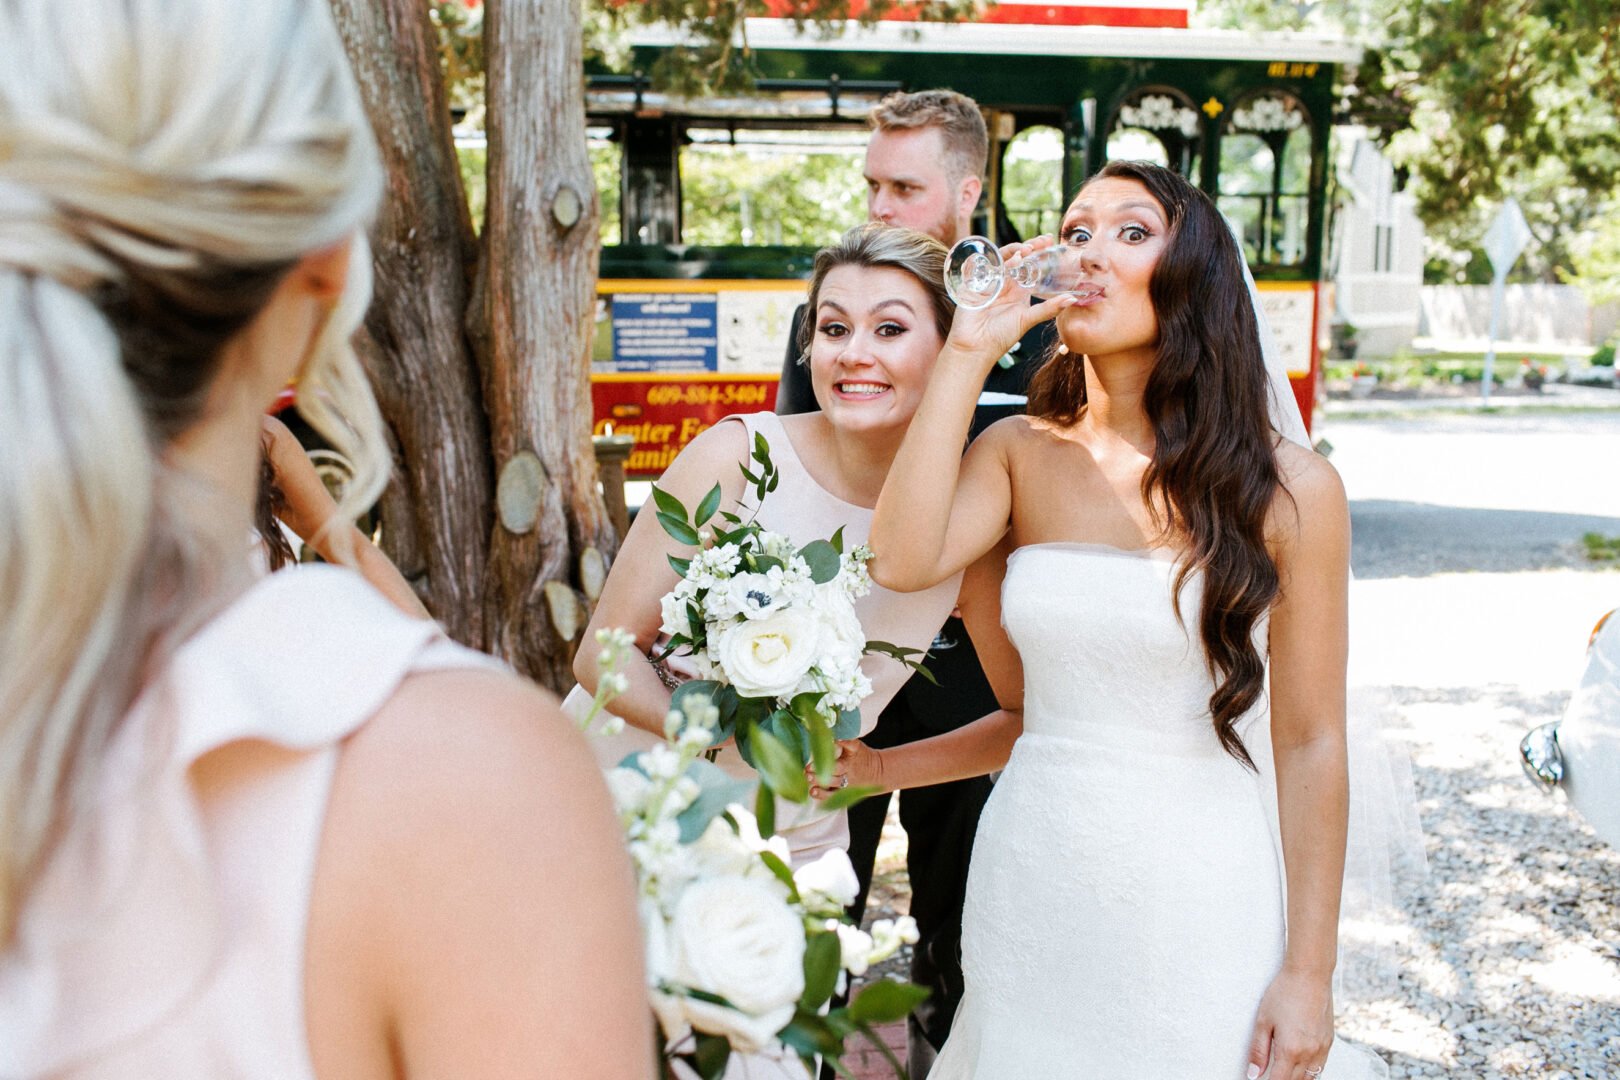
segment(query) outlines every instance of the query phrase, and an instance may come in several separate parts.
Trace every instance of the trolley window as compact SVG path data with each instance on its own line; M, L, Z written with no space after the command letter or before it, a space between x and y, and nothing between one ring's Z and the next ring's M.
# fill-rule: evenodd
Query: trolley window
M1064 209L1062 183L1064 140L1062 132L1054 127L1042 125L1025 128L1006 144L1002 158L1000 199L1008 220L1021 238L1027 239L1057 230Z
M1125 99L1117 111L1110 130L1105 152L1109 160L1144 160L1172 169L1196 183L1203 136L1203 116L1181 92L1165 87L1151 87L1137 90Z
M1253 265L1296 266L1306 261L1312 148L1310 119L1303 105L1290 95L1265 90L1233 109L1221 139L1219 189L1221 210L1239 226L1247 259Z
M845 230L861 222L866 214L863 166L867 132L863 129L814 129L694 126L687 128L679 153L681 204L681 242L694 245L786 245L818 247L835 241Z

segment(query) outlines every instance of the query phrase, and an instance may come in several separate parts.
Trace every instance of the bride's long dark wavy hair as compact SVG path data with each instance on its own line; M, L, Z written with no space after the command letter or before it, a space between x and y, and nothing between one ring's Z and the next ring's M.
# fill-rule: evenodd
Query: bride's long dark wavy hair
M1233 727L1264 691L1265 661L1253 641L1253 631L1280 594L1279 573L1265 541L1267 512L1280 486L1268 405L1269 385L1252 306L1234 237L1210 198L1176 173L1145 162L1115 161L1094 177L1139 181L1164 208L1168 227L1166 243L1150 278L1149 293L1158 323L1157 358L1145 389L1143 404L1156 436L1153 455L1142 482L1143 498L1164 514L1166 532L1186 541L1175 579L1175 596L1194 571L1204 573L1199 628L1216 686L1208 704L1219 741L1226 751L1252 770L1254 764ZM1085 368L1079 357L1052 356L1031 382L1028 413L1067 425L1078 421L1086 404Z

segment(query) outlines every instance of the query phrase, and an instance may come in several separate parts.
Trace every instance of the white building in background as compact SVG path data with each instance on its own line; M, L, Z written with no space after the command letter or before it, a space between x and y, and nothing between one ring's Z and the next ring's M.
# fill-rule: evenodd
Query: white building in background
M1395 191L1394 170L1374 143L1355 135L1338 157L1338 179L1348 197L1337 212L1333 228L1331 274L1335 287L1333 322L1355 326L1359 356L1387 356L1410 345L1417 334L1422 313L1421 294L1424 260L1424 227L1416 215L1413 195Z

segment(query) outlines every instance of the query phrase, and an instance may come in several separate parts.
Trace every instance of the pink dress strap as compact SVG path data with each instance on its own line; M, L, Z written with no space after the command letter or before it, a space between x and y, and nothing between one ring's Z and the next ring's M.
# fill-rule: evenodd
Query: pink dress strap
M0 960L0 1078L147 1076L191 1080L256 1077L311 1080L303 1002L305 927L318 847L340 742L379 710L409 674L436 668L501 668L495 661L447 642L437 624L405 617L351 571L310 565L267 576L185 642L132 708L109 748L95 795L65 836L21 912L17 938Z

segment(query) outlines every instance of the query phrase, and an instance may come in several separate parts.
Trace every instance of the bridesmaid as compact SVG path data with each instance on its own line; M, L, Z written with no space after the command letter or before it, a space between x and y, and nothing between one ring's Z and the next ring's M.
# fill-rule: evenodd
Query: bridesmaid
M357 471L351 504L375 498L388 468L377 411L347 340L366 309L370 266L363 230L383 188L379 160L325 0L78 0L72 3L0 3L0 1077L333 1080L395 1080L419 1077L651 1080L652 1052L631 872L600 772L552 698L392 607L351 570L321 566L256 576L244 540L253 523L263 412L294 373Z
M781 474L778 488L766 498L759 521L801 544L830 536L841 526L848 545L865 542L878 493L922 396L955 310L943 286L944 246L925 234L877 223L861 226L815 257L801 346L822 411L783 417L768 412L730 416L693 440L660 479L660 486L691 508L719 481L727 507L740 504L746 485L738 466L748 464L755 433L764 434ZM1017 662L999 629L996 601L1000 571L949 575L926 590L905 595L877 586L855 605L867 638L925 649L961 598L975 641L988 662ZM665 534L651 512L638 515L623 544L593 618L592 627L622 627L632 631L643 654L658 647L662 599L678 581L665 556L683 557L692 553ZM663 674L650 664L633 664L625 673L629 686L612 707L627 721L623 734L596 741L600 760L611 764L661 738L673 682L692 673L677 653ZM780 802L777 813L778 832L787 840L795 866L811 861L830 848L848 848L847 815ZM910 673L893 660L869 655L862 666L875 687L861 707L863 736ZM596 688L598 648L590 631L573 665L581 684L565 702L565 709L582 707ZM729 746L717 762L738 776L752 779L755 774Z

